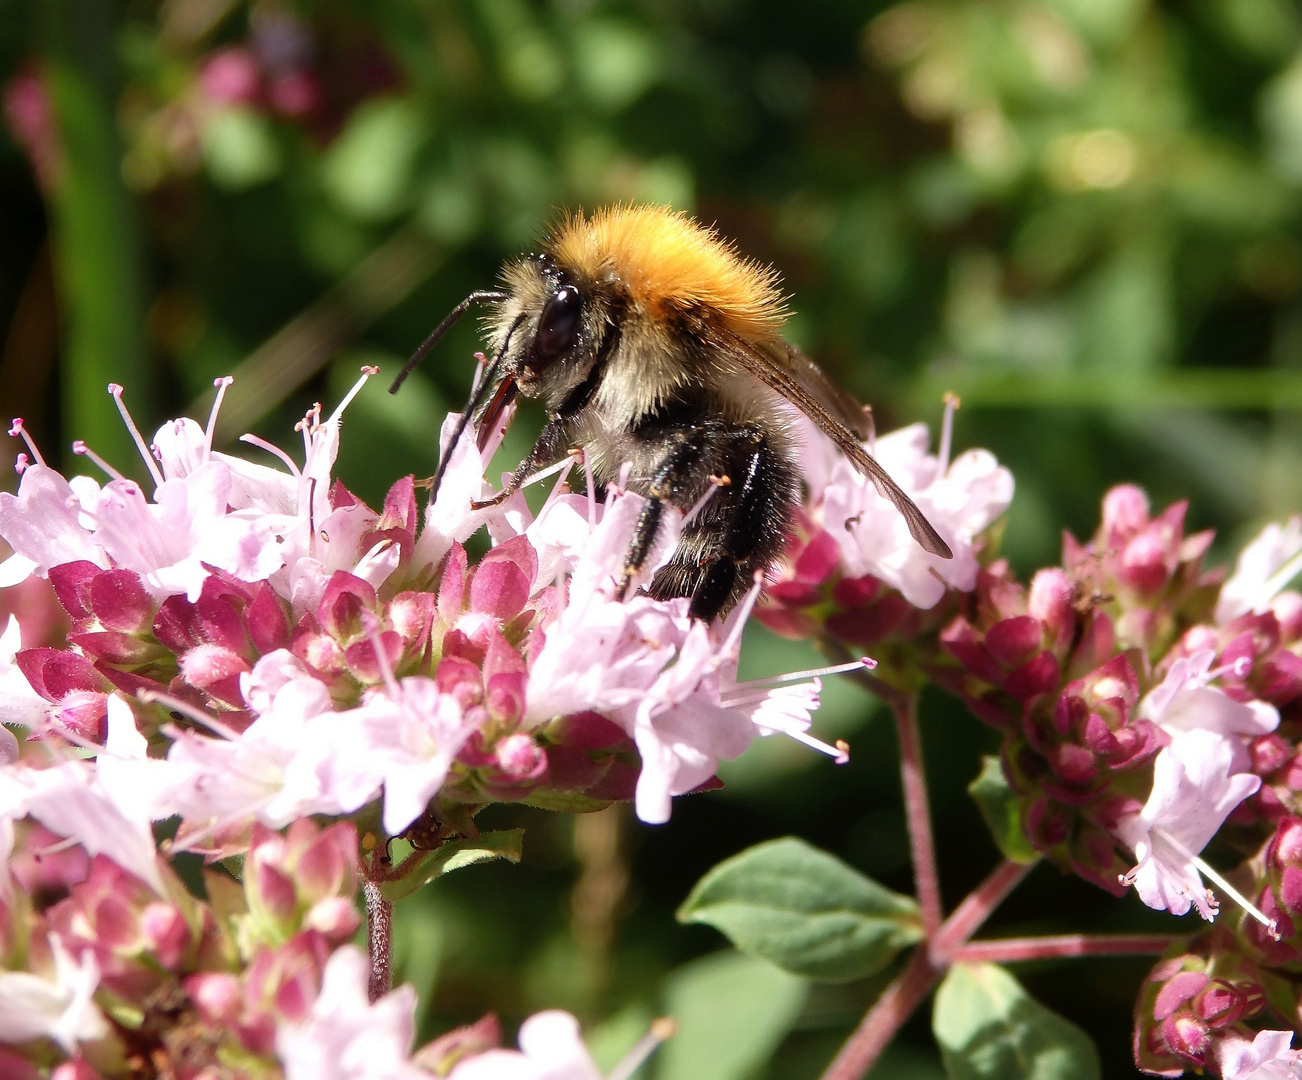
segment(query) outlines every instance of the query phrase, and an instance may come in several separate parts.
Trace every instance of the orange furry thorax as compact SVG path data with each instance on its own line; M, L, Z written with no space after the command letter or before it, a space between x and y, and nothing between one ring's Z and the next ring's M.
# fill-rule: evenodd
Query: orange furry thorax
M555 228L545 248L562 265L594 281L603 277L618 278L635 304L650 318L666 317L677 312L693 312L717 318L735 335L752 340L773 337L786 318L775 270L740 257L733 246L685 214L660 206L615 206L594 212L591 216L571 215Z

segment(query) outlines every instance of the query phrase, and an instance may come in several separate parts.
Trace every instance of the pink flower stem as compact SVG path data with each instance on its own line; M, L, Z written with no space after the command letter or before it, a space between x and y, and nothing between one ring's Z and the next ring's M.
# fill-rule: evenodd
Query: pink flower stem
M363 883L368 921L368 948L371 968L368 986L369 1001L373 1003L388 993L392 985L392 902L384 898L381 892L381 883L389 878L390 867L385 853L387 845L380 843L366 862L367 878Z
M860 1080L874 1064L902 1026L931 991L970 937L1025 876L1032 867L1008 861L1000 865L972 892L929 940L915 950L906 967L878 998L822 1076L822 1080Z
M924 929L929 939L934 938L943 923L944 916L922 754L916 694L899 694L888 700L895 718L900 751L901 778L915 882L915 890Z
M958 949L953 958L957 962L981 962L1002 963L1055 958L1093 956L1160 955L1177 939L1174 935L1150 934L1068 934L971 942Z
M918 694L894 687L863 669L848 674L890 707L895 719L900 752L901 780L915 881L915 890L924 929L928 939L934 939L944 919L944 914L929 806L917 708ZM824 641L824 650L845 660L854 658L838 643Z

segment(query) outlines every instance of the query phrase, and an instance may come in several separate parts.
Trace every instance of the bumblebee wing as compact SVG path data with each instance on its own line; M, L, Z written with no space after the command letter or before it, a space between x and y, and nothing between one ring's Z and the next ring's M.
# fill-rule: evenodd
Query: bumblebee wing
M805 391L822 405L831 416L856 436L859 441L867 440L872 435L872 425L864 406L834 381L812 360L793 346L779 338L772 342L758 346L757 350L763 358L786 370Z
M799 367L796 361L780 362L766 350L754 348L721 327L702 327L701 336L727 358L791 402L822 430L854 464L903 515L912 536L925 550L942 558L953 558L951 549L905 492L896 484L881 465L865 451L854 430L837 415L846 412L846 402L853 403L851 396L838 389L816 365L793 349L789 351L804 364ZM810 371L818 377L810 384Z

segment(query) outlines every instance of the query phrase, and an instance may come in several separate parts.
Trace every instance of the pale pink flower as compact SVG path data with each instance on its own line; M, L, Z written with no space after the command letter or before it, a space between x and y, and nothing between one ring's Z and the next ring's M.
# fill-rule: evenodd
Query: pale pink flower
M431 678L412 676L368 694L359 708L338 714L336 723L355 728L363 746L354 760L338 759L335 770L359 776L358 789L368 783L384 785L383 826L390 835L399 835L421 814L446 779L453 760L477 727L465 718L456 696L441 692Z
M601 1074L581 1038L578 1022L571 1014L556 1009L532 1015L521 1027L518 1038L520 1050L491 1050L459 1062L451 1072L449 1080L601 1080Z
M368 999L369 962L362 950L348 944L336 950L325 964L320 991L303 1022L280 1021L276 1033L276 1052L284 1068L286 1080L429 1080L429 1074L410 1063L410 1050L414 1032L415 990L406 984L371 1004Z
M204 564L217 567L243 580L258 581L274 573L282 564L275 533L265 521L243 519L227 513L231 484L231 472L220 462L208 461L181 479L166 480L156 488L154 502L146 502L139 486L130 480L113 480L102 488L93 506L83 505L84 512L95 520L95 537L116 566L136 572L157 599L183 592L192 603L197 600L209 573Z
M27 466L21 477L17 496L0 492L0 534L15 551L6 563L5 584L12 584L33 571L43 577L50 567L84 559L106 569L110 563L97 540L79 515L79 503L72 487L59 473L41 463Z
M1220 673L1210 668L1216 654L1211 650L1201 650L1188 657L1182 657L1173 662L1165 679L1144 697L1139 706L1139 715L1157 725L1174 737L1193 730L1204 729L1226 736L1237 735L1257 736L1269 733L1278 727L1280 717L1277 709L1267 703L1255 700L1245 703L1234 700L1218 688L1208 685Z
M161 893L163 889L149 818L128 816L98 780L95 763L84 760L68 760L40 770L18 763L0 768L0 820L11 821L29 815L58 835L82 845L90 854L102 854Z
M35 731L44 725L49 703L32 689L31 685L14 661L15 654L21 649L21 629L16 617L11 614L4 632L0 637L0 725L16 725ZM0 766L18 759L17 739L5 728L0 726Z
M93 953L89 948L83 951L79 960L73 960L57 936L51 936L50 943L55 972L52 981L28 972L0 970L0 1043L21 1043L43 1037L50 1038L71 1055L81 1043L96 1040L108 1034L108 1024L92 998L101 976Z
M505 521L509 513L515 512L517 525L522 524L521 509L527 515L522 494L518 492L503 504L475 510L471 503L490 499L496 493L484 478L484 471L500 441L500 434L487 443L483 451L478 450L476 433L471 425L467 426L456 446L448 446L460 416L451 412L444 421L440 435L441 455L451 455L435 498L426 509L423 528L416 542L411 566L418 573L428 567L437 567L455 543L463 542L485 525Z
M218 738L178 729L169 730L174 740L166 760L185 779L170 788L167 797L190 826L207 825L211 831L244 818L254 818L277 829L305 815L351 813L373 797L376 785L358 784L355 769L336 769L337 763L357 761L364 748L357 726L338 723L327 691L291 653L279 649L263 657L242 683L258 718L243 733L223 732Z
M852 577L871 575L898 589L911 604L926 609L938 603L948 586L967 592L974 588L978 566L974 544L976 537L1006 511L1013 495L1013 475L986 450L970 450L948 461L953 410L947 410L939 455L930 455L928 427L921 422L881 437L865 446L912 499L953 550L953 558L946 561L923 550L909 533L904 517L848 459L838 455L828 470L826 438L806 422L800 425L806 443L802 461L810 487L810 505L815 520L838 542L845 575Z
M1302 517L1294 516L1282 526L1277 523L1268 524L1258 536L1245 547L1238 557L1234 573L1222 586L1215 611L1215 622L1222 626L1244 614L1253 613L1262 614L1269 610L1274 597L1285 588L1302 567Z
M1156 756L1152 792L1140 813L1123 819L1117 829L1120 838L1133 849L1138 863L1127 876L1146 905L1182 916L1194 905L1205 919L1212 920L1217 910L1216 900L1204 886L1199 871L1209 871L1198 856L1236 806L1260 788L1260 777L1233 770L1237 757L1234 742L1224 736L1200 728L1182 733Z
M526 722L537 725L557 716L584 711L612 712L639 700L678 651L691 626L686 599L662 602L635 595L625 601L616 596L629 539L645 501L638 495L612 495L574 565L565 608L543 631L543 644L531 663L526 693ZM670 554L681 528L681 514L668 514L644 571L632 588L646 579Z
M1290 1049L1294 1033L1290 1031L1261 1030L1251 1041L1231 1034L1218 1043L1216 1051L1217 1063L1223 1080L1298 1080L1302 1075L1302 1051Z

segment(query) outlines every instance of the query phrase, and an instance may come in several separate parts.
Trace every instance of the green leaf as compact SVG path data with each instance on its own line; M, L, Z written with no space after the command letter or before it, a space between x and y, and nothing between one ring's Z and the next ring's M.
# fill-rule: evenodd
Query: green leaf
M387 219L402 209L408 199L416 158L428 135L428 125L421 113L411 102L388 98L371 100L358 107L340 135L327 152L322 167L322 183L326 192L340 208L366 222Z
M679 921L705 923L722 931L741 951L765 959L793 973L820 980L839 981L861 978L885 967L901 949L921 939L922 933L914 900L889 891L840 860L794 837L759 844L716 866L700 880L678 912Z
M768 1060L799 1017L808 993L808 984L764 962L727 950L688 964L671 975L665 990L666 1013L678 1020L679 1032L660 1050L654 1073L656 1080L745 1080Z
M282 157L270 123L265 116L246 108L228 108L216 113L204 128L202 140L204 159L210 176L216 184L229 190L238 191L254 187L273 179L282 169Z
M983 755L981 772L966 789L975 801L1002 854L1010 860L1023 864L1034 862L1039 856L1027 837L1022 826L1019 799L1007 781L998 756Z
M1032 999L1012 975L994 964L959 964L952 967L936 994L933 1012L933 1028L950 1080L1098 1080L1101 1074L1098 1054L1090 1038L1079 1028Z
M382 897L393 902L409 895L436 878L460 868L482 862L502 858L514 863L519 863L522 853L523 828L484 833L474 840L466 839L449 843L427 853L401 878L387 882L381 886Z

